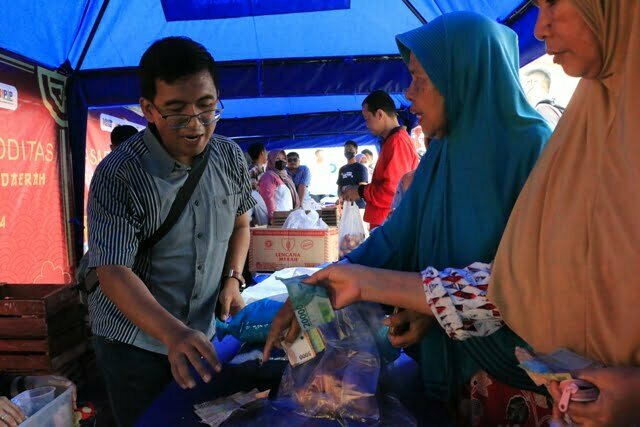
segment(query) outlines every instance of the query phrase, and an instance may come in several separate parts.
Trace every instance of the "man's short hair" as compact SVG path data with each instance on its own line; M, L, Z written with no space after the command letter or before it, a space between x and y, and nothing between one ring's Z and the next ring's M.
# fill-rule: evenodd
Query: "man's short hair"
M373 157L373 153L368 149L363 149L361 153L368 156Z
M322 153L325 151L321 149L317 149L315 152L315 155L319 155L317 154Z
M184 77L196 74L206 70L211 74L215 88L219 91L214 59L204 46L186 37L166 37L155 42L147 49L141 58L138 71L140 78L140 89L142 97L152 101L157 93L156 80L158 79L170 84Z
M372 92L366 97L362 103L363 108L366 105L369 112L375 114L377 110L381 110L385 112L388 116L392 117L397 116L395 104L391 96L384 91L380 90L377 90Z
M134 135L138 133L138 130L134 126L128 125L117 125L112 131L110 137L112 147L116 147Z
M300 156L299 155L297 152L291 152L287 153L287 158L298 158L298 160Z
M358 144L354 141L352 140L348 140L350 141L345 142L344 147L346 147L348 145L353 146L356 150L357 152L358 148Z
M257 161L263 151L265 151L265 147L263 143L253 143L248 147L247 151L252 161Z
M525 73L525 77L529 77L533 75L537 75L541 78L544 83L546 92L549 92L551 84L551 76L549 72L543 69L538 68L540 69L534 69L529 71Z

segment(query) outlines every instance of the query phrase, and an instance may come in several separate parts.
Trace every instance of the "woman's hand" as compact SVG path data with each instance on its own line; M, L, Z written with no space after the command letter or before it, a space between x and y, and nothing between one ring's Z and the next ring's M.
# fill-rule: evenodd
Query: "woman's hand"
M570 402L567 412L573 422L585 427L600 426L635 426L640 425L640 407L639 403L640 389L640 368L634 367L613 367L585 370L576 373L576 377L594 384L599 390L598 399L592 402ZM554 405L558 404L561 394L557 384L553 384L549 389L554 399Z
M437 320L431 315L424 314L409 310L404 310L396 313L383 320L383 324L389 326L389 331L388 338L390 342L394 347L403 348L419 343Z
M26 417L18 406L13 403L6 397L2 396L0 399L0 427L8 426L13 427L17 426L26 419Z
M367 279L371 270L366 267L354 264L333 264L315 273L304 281L304 283L323 286L327 289L332 304L335 309L340 309L363 300L363 293L366 293L369 281Z

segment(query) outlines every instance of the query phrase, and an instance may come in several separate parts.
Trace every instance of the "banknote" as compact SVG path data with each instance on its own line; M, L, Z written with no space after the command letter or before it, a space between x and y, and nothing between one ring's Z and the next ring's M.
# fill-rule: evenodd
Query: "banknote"
M305 331L309 331L316 327L330 322L335 318L335 314L326 291L324 287L305 284L301 282L309 276L303 275L290 278L286 278L280 279L286 286L296 317L300 325Z
M256 388L248 392L239 392L232 395L220 398L199 404L194 405L195 412L200 417L201 423L214 427L218 427L231 416L232 413L244 405L257 399L263 398L268 395L268 390L265 392L259 392Z
M595 368L602 367L602 365L581 356L565 348L560 348L549 354L541 354L520 347L516 347L515 354L519 362L519 366L526 371L529 376L536 385L547 385L553 381L561 382L572 379L572 371L589 368Z
M323 334L316 328L311 329L313 330L307 331L301 330L300 334L294 342L290 344L283 340L281 344L292 366L296 366L304 363L316 357L316 355L325 349L325 344Z
M324 338L321 331L318 328L314 328L307 332L312 346L317 354L321 352L326 348Z
M283 340L281 344L289 360L290 364L294 367L304 363L316 357L316 352L313 346L308 333L306 331L302 330L294 342L290 344Z

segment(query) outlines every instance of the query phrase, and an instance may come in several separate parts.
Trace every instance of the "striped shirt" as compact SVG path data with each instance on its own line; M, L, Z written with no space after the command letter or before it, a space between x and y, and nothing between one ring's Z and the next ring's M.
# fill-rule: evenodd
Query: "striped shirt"
M191 328L201 331L211 338L215 332L213 318L229 240L233 231L236 216L242 215L254 206L255 202L251 195L251 186L243 153L233 141L221 136L213 135L210 142L210 154L207 167L187 205L175 225L153 248L139 251L139 243L153 234L166 217L179 189L187 179L190 167L177 163L166 151L150 130L146 129L124 143L105 158L98 166L91 183L88 201L88 219L90 266L119 265L131 268L148 287L158 302L173 315ZM167 350L163 345L130 322L102 292L99 287L89 298L89 308L92 330L95 335L134 345L144 349L166 354Z

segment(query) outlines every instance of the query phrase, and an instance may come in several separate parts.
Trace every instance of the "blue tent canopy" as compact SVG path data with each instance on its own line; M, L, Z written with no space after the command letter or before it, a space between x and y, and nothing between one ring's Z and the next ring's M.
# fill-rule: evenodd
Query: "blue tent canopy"
M157 39L167 36L187 36L205 45L218 62L220 91L226 110L216 132L236 139L243 146L256 141L266 142L270 148L280 147L297 148L341 145L349 138L364 144L373 142L360 116L361 103L365 95L378 88L394 94L399 109L408 106L401 94L411 81L397 51L394 36L419 26L443 13L458 10L476 11L512 27L519 35L521 63L526 63L542 54L545 47L532 36L537 13L530 0L113 0L4 1L3 13L6 18L0 30L0 48L38 64L68 74L67 107L72 148L77 212L81 212L87 108L137 104L139 95L135 69L143 52Z
M311 97L306 106L316 102L316 96L330 96L318 103L317 112L359 111L360 95L379 88L398 94L408 85L408 75L397 53L393 36L421 25L422 20L428 21L443 13L455 10L473 10L510 25L520 34L522 62L527 62L541 53L541 45L532 38L533 12L530 1L516 0L307 0L300 2L285 0L83 0L59 2L38 1L4 4L4 14L12 18L0 31L0 47L51 68L64 70L77 80L88 106L124 105L137 102L138 92L134 69L145 49L156 39L171 35L188 36L205 45L220 63L222 99L240 98L256 116L288 116L298 114L298 108L285 109L280 101L264 102L263 98ZM348 95L351 103L333 95ZM252 107L250 99L257 99Z
M81 0L57 2L39 0L31 2L7 2L2 11L11 18L0 30L0 47L40 64L66 72L73 80L69 99L80 103L69 106L72 113L86 114L86 108L136 104L139 94L135 69L143 52L158 38L173 35L187 36L205 45L220 64L220 91L229 109L219 125L219 132L242 141L247 136L268 141L276 134L286 142L287 133L299 145L303 136L314 132L297 132L302 127L315 127L312 122L323 116L324 138L313 137L313 144L338 145L344 142L345 120L329 120L359 110L362 96L378 88L398 95L409 85L409 76L397 52L394 37L444 13L456 10L474 10L513 27L520 36L521 62L525 63L542 54L542 46L532 36L535 13L530 0L261 0ZM351 131L364 136L367 130L353 121ZM252 122L249 130L242 123Z

